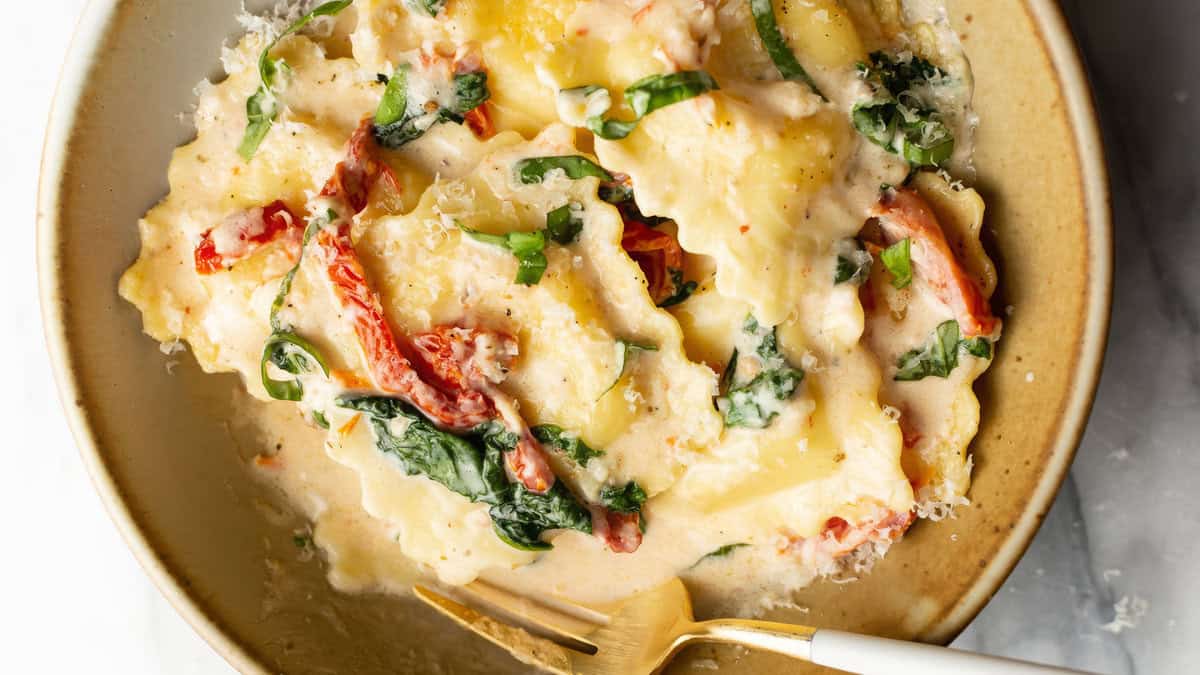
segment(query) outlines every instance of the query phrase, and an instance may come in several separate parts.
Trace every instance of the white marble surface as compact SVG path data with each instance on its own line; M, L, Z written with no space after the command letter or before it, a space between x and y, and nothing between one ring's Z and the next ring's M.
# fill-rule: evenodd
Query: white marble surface
M1200 490L1200 313L1198 257L1200 253L1200 52L1194 36L1200 25L1200 4L1186 0L1131 3L1121 0L1063 0L1090 62L1104 119L1116 200L1116 305L1105 374L1089 429L1069 480L1028 554L993 601L956 644L963 647L1112 673L1180 673L1200 670ZM6 3L7 53L16 66L6 70L6 104L0 107L0 203L6 204L9 249L17 253L0 269L0 309L13 323L0 333L0 351L20 375L14 386L0 388L0 406L9 421L6 470L0 482L0 510L4 524L0 563L0 641L5 672L226 673L231 671L184 623L149 584L121 542L89 484L63 422L44 355L35 292L33 208L42 129L61 59L83 0ZM1130 627L1115 619L1115 606L1123 602L1132 618Z

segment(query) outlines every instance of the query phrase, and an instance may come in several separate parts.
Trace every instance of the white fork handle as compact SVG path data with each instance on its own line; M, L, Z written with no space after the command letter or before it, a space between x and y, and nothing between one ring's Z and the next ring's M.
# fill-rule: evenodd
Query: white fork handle
M1077 674L1081 672L1022 661L978 654L936 646L819 628L813 636L811 642L811 659L814 663L854 673L866 675L1024 675Z

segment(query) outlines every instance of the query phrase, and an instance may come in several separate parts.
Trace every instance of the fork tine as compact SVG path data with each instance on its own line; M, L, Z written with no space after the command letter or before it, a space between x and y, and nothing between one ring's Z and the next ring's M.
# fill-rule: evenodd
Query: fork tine
M480 580L476 580L460 589L483 603L542 631L565 636L576 642L591 646L587 636L608 622L608 616L582 606L554 598L530 598ZM565 645L577 649L576 645Z
M453 620L461 626L481 636L512 654L516 658L524 663L548 670L559 675L572 675L571 657L568 650L549 640L535 636L524 629L505 624L427 588L418 585L413 587L414 594L424 602Z

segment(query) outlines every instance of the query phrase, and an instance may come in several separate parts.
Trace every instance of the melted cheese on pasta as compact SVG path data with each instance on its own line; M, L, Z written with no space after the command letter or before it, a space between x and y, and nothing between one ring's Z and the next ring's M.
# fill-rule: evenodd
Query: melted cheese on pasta
M881 184L904 182L909 166L858 136L849 122L849 108L866 94L854 65L880 46L914 50L946 65L963 85L942 103L960 138L955 166L969 163L969 70L930 4L907 23L885 3L783 0L774 4L782 33L825 95L778 77L742 0L518 0L509 3L451 1L436 19L412 14L397 0L356 0L354 21L341 20L328 40L289 36L272 53L289 64L280 117L249 163L237 155L246 99L258 86L256 60L267 39L252 33L226 54L227 80L201 88L195 141L177 150L169 169L170 193L141 220L142 254L121 279L120 293L142 311L146 332L160 342L185 341L204 370L242 373L249 394L266 402L259 370L271 302L291 259L280 244L269 244L227 271L203 276L194 272L192 253L203 233L229 215L280 199L302 214L344 153L344 142L383 94L376 77L425 54L477 50L487 68L491 117L500 134L482 141L457 123L434 124L422 138L384 156L400 190L378 188L353 225L354 247L395 331L405 335L448 324L505 331L517 337L519 355L502 385L529 424L556 423L605 453L583 467L551 455L555 473L585 500L595 500L602 486L637 481L647 492L645 539L636 554L613 554L598 540L573 530L552 533L549 553L516 550L496 538L486 509L421 476L406 473L376 446L368 423L332 402L342 388L322 377L306 377L304 400L248 406L267 440L286 438L285 451L259 463L308 513L339 589L402 588L426 571L452 584L483 577L522 589L602 604L683 573L704 605L751 612L758 598L805 585L829 566L795 553L797 543L821 537L831 518L855 523L961 501L969 483L968 446L980 414L970 386L988 362L968 357L948 378L893 382L897 355L921 344L949 311L918 285L901 296L874 278L869 288L903 311L864 313L857 285L833 283L839 245L859 232ZM642 213L665 218L687 255L683 275L699 283L691 298L667 310L654 306L644 273L622 248L622 214L597 196L598 180L553 174L535 186L518 182L512 168L521 158L592 153L602 166L630 178ZM777 415L765 429L726 428L713 400L733 349L754 350L742 328L748 314L776 329L783 357L806 374L794 396L770 403ZM720 89L654 111L624 140L602 140L563 124L581 125L585 101L556 105L560 89L592 84L608 89L614 115L630 118L620 93L645 75L703 69L717 77ZM284 311L295 331L317 345L333 369L365 376L368 365L315 260L304 257ZM548 270L536 286L514 284L517 263L510 251L466 237L459 225L494 234L542 229L548 211L570 203L583 220L582 234L574 244L547 246ZM982 201L923 172L915 183L935 210L968 268L990 293L995 276L977 241ZM654 344L621 371L621 340ZM326 434L295 420L323 410L332 429ZM332 59L324 47L348 36L350 55ZM738 543L737 564L705 554ZM905 424L922 430L920 440L906 444Z

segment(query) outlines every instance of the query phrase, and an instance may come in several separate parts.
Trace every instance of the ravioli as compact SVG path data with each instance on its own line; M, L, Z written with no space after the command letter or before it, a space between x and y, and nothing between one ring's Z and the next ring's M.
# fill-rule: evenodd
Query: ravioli
M603 604L682 575L705 608L751 614L857 557L881 555L919 516L940 517L965 501L970 480L968 447L981 415L970 384L985 371L1001 328L986 306L996 277L979 240L983 200L948 174L970 180L970 70L936 3L706 0L522 0L516 3L357 0L274 40L311 5L296 6L225 52L226 80L200 86L195 140L175 152L169 171L170 192L141 220L142 253L121 279L119 292L142 312L145 332L163 344L186 343L205 371L239 373L255 402L240 422L260 427L265 448L255 465L310 517L333 583L344 590L403 590L423 574L457 585L481 578L528 592Z

